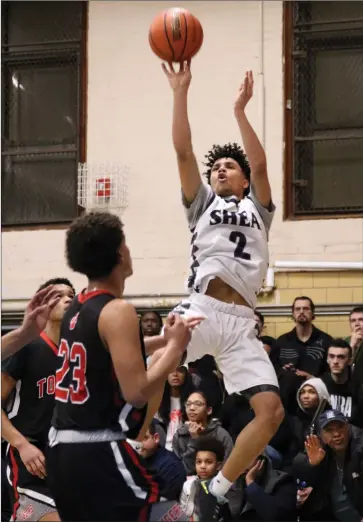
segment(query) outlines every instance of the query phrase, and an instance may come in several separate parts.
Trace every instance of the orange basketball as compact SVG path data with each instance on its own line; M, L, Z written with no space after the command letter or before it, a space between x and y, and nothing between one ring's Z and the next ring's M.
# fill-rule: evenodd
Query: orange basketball
M192 58L199 50L203 41L203 29L198 19L185 9L179 8L173 8L158 14L153 21L149 30L149 43L152 50L159 58L168 62L180 62Z

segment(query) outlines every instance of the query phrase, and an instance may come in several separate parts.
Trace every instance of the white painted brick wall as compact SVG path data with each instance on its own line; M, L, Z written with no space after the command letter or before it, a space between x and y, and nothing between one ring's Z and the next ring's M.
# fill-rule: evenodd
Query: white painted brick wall
M92 162L121 161L130 167L130 205L124 216L127 238L134 260L135 275L127 282L126 291L129 295L154 293L170 294L183 292L188 266L189 236L181 204L176 165L171 142L171 92L160 68L160 63L148 47L148 26L157 12L172 6L175 2L111 2L91 1L89 5L89 62L87 159ZM200 162L210 145L240 139L233 114L233 103L236 91L247 67L255 71L256 94L249 107L249 115L258 133L262 136L260 3L256 1L230 2L179 2L180 6L190 9L202 22L205 34L204 46L192 64L193 80L190 92L190 113L195 151ZM274 199L278 208L270 239L271 260L360 260L362 256L363 221L351 219L292 222L282 222L283 180L283 78L282 49L282 1L265 2L264 34L266 147ZM64 257L64 230L39 231L5 231L2 236L3 258L3 300L29 296L43 279L59 275L70 275L79 290L84 283L84 278L73 274L66 268Z

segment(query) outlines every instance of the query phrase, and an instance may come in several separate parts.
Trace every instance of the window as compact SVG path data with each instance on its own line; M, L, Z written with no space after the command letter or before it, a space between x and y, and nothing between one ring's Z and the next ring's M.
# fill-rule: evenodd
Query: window
M2 225L30 225L68 222L77 216L77 164L84 159L84 104L85 78L86 2L25 2L2 2L2 90L3 94L2 115Z
M363 212L363 17L363 2L301 1L284 3L285 89L285 217L321 216L356 215Z

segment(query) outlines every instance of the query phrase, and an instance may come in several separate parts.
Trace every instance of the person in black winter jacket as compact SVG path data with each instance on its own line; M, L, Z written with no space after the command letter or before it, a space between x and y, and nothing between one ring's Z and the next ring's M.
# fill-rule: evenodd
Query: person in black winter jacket
M347 419L341 412L334 410L328 410L321 415L318 420L319 437L315 435L308 436L305 444L306 454L300 454L295 458L293 468L295 476L304 481L311 488L311 492L300 508L300 521L328 521L360 522L363 516L363 432L358 428L349 425Z
M243 505L238 520L247 522L258 521L270 522L279 521L291 521L296 520L296 488L294 478L290 475L284 472L272 469L270 460L265 453L257 458L249 467L244 477L243 498Z

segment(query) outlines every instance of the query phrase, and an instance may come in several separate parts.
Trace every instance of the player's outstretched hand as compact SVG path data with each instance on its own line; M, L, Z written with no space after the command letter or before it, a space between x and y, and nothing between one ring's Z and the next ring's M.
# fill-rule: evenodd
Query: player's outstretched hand
M188 327L188 328L192 330L202 322L205 318L206 317L198 316L194 316L196 317L191 317L183 318L183 320Z
M173 91L183 90L187 91L189 87L192 78L190 68L190 61L185 61L179 64L179 71L175 71L173 63L169 63L168 66L164 63L162 63L162 68L166 76Z
M164 337L167 342L171 340L175 341L175 346L180 350L180 354L182 354L190 341L191 337L191 333L190 329L186 323L179 314L170 313L166 321L164 331Z
M27 339L28 342L37 338L43 329L44 329L49 318L50 313L60 300L60 297L53 284L35 294L27 306L25 310L23 322L21 328L23 336Z
M238 94L235 101L235 111L238 112L244 111L247 104L253 95L253 90L254 82L253 75L252 71L246 71L245 76L244 82L240 86Z
M25 466L29 473L37 476L43 480L46 476L45 463L45 459L44 454L36 447L27 441L18 448L20 457Z

